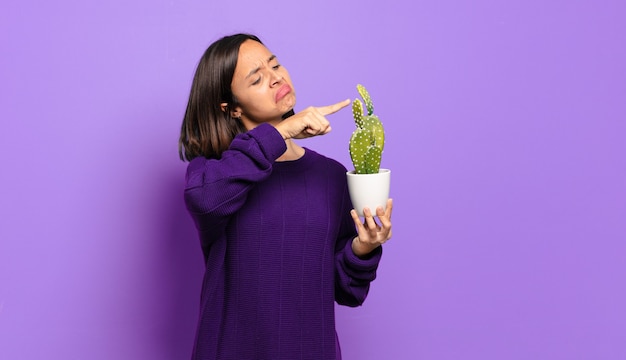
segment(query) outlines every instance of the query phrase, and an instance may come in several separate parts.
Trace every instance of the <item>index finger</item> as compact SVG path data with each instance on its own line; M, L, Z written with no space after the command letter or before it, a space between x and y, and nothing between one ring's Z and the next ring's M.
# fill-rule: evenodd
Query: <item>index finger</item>
M340 102L332 105L331 105L319 107L317 108L320 113L324 116L332 114L349 105L350 103L350 98Z
M363 226L357 213L353 208L350 212L350 214L353 220L355 225L359 231L363 231Z

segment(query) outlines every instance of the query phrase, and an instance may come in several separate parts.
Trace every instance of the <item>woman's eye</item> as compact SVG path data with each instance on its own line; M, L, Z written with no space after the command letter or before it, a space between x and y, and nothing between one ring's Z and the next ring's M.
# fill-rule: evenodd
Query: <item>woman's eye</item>
M260 83L261 78L260 77L252 83L252 85L256 85Z
M276 70L279 68L280 68L281 65L279 64L277 64L273 66L273 69Z

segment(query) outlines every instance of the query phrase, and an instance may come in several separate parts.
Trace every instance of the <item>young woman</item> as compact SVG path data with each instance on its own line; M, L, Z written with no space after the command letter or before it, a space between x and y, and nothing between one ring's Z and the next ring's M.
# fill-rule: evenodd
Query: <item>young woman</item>
M352 208L346 185L346 168L338 162L298 145L292 140L327 134L332 129L326 117L347 106L350 100L323 107L313 107L294 113L296 98L294 87L287 71L257 37L249 34L236 34L221 38L207 49L197 67L180 135L179 152L182 160L189 161L186 177L185 202L198 230L206 266L201 295L200 315L192 359L315 359L341 359L335 328L334 303L356 307L362 304L375 277L382 251L381 245L391 237L391 200L374 214L366 208L363 223Z

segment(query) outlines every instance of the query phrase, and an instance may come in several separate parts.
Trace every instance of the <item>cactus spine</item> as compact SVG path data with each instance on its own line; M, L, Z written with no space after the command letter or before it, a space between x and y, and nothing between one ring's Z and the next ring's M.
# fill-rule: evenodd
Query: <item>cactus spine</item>
M358 84L357 89L365 104L367 115L365 115L362 103L358 98L353 101L352 106L353 116L357 127L351 137L349 147L351 159L357 174L371 174L379 172L381 158L384 146L385 136L383 127L381 122L377 116L373 114L374 108L370 95L363 85Z

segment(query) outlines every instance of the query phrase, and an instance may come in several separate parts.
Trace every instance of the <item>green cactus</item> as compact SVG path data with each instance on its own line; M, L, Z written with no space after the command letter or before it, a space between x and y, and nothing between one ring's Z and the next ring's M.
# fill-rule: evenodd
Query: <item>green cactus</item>
M364 111L362 103L359 99L355 99L352 104L353 116L357 127L351 137L349 147L351 159L357 174L371 174L379 172L381 158L384 146L385 136L383 127L381 122L377 116L373 114L374 109L372 100L364 86L358 84L357 89L365 104L367 111L367 115L364 115Z

